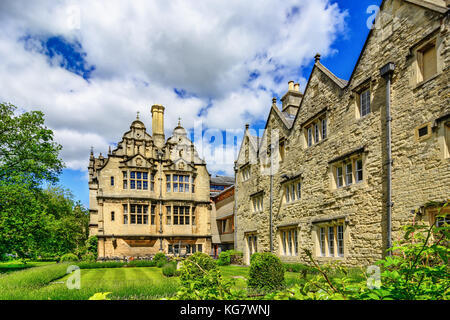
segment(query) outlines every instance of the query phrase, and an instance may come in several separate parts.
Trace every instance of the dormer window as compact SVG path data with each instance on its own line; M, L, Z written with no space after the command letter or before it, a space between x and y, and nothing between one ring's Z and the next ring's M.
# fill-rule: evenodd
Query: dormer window
M307 147L310 147L315 144L327 138L327 134L328 130L327 125L327 119L325 113L321 113L321 115L315 116L315 118L309 121L304 125L305 131L305 136Z
M370 89L367 89L361 93L360 94L360 117L363 117L370 113Z

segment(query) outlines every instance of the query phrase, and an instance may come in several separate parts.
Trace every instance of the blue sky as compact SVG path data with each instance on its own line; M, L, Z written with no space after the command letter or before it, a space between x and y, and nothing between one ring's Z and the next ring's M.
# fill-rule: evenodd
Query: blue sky
M239 146L245 123L249 123L254 130L264 129L273 96L280 97L285 93L289 79L299 82L302 91L313 67L315 52L322 53L321 62L340 78L349 79L369 31L367 22L373 14L368 8L382 1L322 0L310 0L268 1L263 5L235 0L225 3L219 0L200 5L195 1L173 1L168 5L163 1L135 1L131 3L116 0L105 2L44 1L38 5L22 0L10 3L0 3L0 27L4 32L0 37L0 85L2 89L0 100L13 103L23 110L42 110L46 115L47 124L55 133L55 139L63 145L62 157L67 166L60 179L60 185L71 190L77 199L88 206L87 164L90 147L94 146L96 156L118 142L139 111L147 129L151 130L150 106L157 102L166 106L166 137L170 135L180 116L184 126L191 131L200 120L203 126L201 132L216 130L216 143L221 140L220 132L234 133L227 143ZM224 160L207 164L211 174L231 174L235 154L229 152L223 155Z

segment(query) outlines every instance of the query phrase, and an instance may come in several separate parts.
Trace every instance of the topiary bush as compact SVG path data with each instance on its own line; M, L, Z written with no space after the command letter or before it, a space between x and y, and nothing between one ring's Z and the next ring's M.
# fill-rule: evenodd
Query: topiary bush
M219 255L217 262L217 265L222 266L230 265L231 261L231 250L227 251L222 251Z
M210 272L218 272L218 268L216 263L209 255L200 252L196 252L184 261L180 270L180 278L182 285L188 287L192 285L193 289L201 289L206 287L215 286L219 285L220 277L217 276L213 277L209 277Z
M79 259L75 254L71 253L66 253L68 254L64 254L60 259L60 262L68 262L79 261Z
M159 268L163 267L168 261L168 260L164 253L160 252L156 254L155 255L152 260L153 262L154 260L155 265Z
M277 256L273 254L268 252L262 253L256 253L251 256L248 285L249 288L259 291L271 291L281 289L285 287L285 281L284 277L285 269L281 261Z
M172 277L180 275L179 274L179 272L177 270L177 264L174 262L169 262L171 263L166 263L162 268L162 272L164 276L168 277Z

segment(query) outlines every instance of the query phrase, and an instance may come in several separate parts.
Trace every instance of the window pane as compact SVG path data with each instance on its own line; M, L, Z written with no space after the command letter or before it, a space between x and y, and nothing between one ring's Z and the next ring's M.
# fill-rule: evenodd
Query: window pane
M130 180L130 189L135 189L135 180Z
M346 165L346 184L348 185L352 184L353 180L352 179L352 165L353 164L349 163L347 164Z
M326 119L322 119L322 139L325 139L327 136L327 121Z
M338 254L339 256L343 256L344 254L344 240L343 225L341 225L337 227L337 232L338 250Z
M323 227L321 228L320 229L320 248L321 256L325 256L325 228Z
M144 172L143 175L142 179L147 180L148 180L148 173Z
M328 249L329 256L334 256L334 227L329 227L328 230Z
M135 179L135 172L133 171L131 172L130 173L130 178Z
M336 171L337 183L337 187L341 187L343 185L342 168L343 167L337 167Z
M136 179L141 179L141 172L136 172Z
M362 160L357 160L356 163L356 181L359 182L363 181L363 169Z

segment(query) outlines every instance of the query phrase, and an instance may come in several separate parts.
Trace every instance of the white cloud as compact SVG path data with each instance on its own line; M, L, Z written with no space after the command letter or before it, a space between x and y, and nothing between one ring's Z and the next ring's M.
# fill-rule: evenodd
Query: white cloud
M336 4L330 5L327 0L249 1L233 0L204 2L179 0L169 1L48 1L32 2L23 0L0 3L0 81L0 101L10 102L26 110L37 109L44 111L48 126L55 130L55 137L64 147L62 155L69 168L83 170L87 166L89 146L93 145L97 151L106 152L108 144L118 142L138 111L149 130L151 125L150 106L157 102L166 106L166 130L169 135L180 115L186 128L191 128L200 118L210 128L243 130L243 123L266 119L273 94L283 95L289 80L299 81L303 86L307 80L297 72L304 64L309 63L316 52L326 55L333 53L332 42L344 31L346 12L342 12ZM32 39L46 39L53 36L62 36L70 42L78 41L81 45L87 64L96 68L88 82L78 75L60 67L61 57L57 55L50 64L40 42ZM227 164L210 165L210 171L225 170L232 175L232 153L227 152ZM184 99L174 94L174 87L194 95ZM259 73L259 77L248 82L251 72ZM22 40L29 35L29 41ZM275 76L283 81L275 81ZM202 117L197 116L202 109Z

